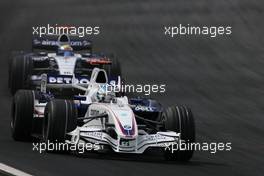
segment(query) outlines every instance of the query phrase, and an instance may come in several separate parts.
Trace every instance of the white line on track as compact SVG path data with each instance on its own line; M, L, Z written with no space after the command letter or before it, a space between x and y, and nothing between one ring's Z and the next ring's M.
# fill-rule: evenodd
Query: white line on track
M29 174L14 168L2 163L0 163L0 174L1 172L6 173L10 175L19 176L33 176Z

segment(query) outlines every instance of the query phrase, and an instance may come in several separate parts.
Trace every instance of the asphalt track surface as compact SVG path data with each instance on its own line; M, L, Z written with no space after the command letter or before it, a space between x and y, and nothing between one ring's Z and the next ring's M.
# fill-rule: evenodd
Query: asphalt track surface
M93 0L55 1L48 0L42 1L7 1L1 0L0 5L0 37L1 41L0 52L0 73L1 77L0 94L0 162L34 175L162 175L263 175L264 151L264 119L264 92L263 88L264 82L264 39L263 35L264 27L263 19L264 1L254 0L226 0L222 1L192 0L169 0L127 1L123 0L111 1L104 0L100 1ZM48 23L53 24L88 25L99 25L102 33L94 38L96 50L116 53L121 61L124 74L131 83L165 83L167 88L166 94L152 96L161 101L166 106L174 104L187 104L192 108L196 121L197 141L220 142L232 142L232 150L213 154L206 152L196 152L191 162L184 164L164 161L162 157L149 155L139 156L101 155L93 154L80 158L71 155L41 154L32 151L32 143L13 142L10 132L10 108L11 96L8 92L7 85L7 61L11 51L21 49L30 50L32 26L45 25ZM233 29L232 35L215 38L196 36L169 38L163 34L163 25L177 25L181 23L197 25L231 25Z

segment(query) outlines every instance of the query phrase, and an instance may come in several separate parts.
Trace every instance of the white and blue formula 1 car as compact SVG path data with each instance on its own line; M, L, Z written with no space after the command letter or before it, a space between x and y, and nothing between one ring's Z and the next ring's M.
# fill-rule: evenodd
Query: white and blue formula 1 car
M108 90L109 82L106 72L102 69L94 68L92 74L91 78L87 86L83 86L73 79L72 87L86 92L82 95L77 95L71 100L55 99L49 94L44 91L50 85L43 81L41 92L37 93L33 91L25 90L21 90L16 93L13 104L13 113L11 126L14 140L29 140L33 134L34 124L37 119L42 119L42 126L38 136L47 143L66 143L73 145L88 143L99 145L102 150L106 147L118 153L133 153L142 154L146 149L159 148L164 149L171 145L176 145L181 140L190 143L195 141L195 133L194 120L190 109L184 106L173 106L165 109L155 100L143 98L133 98L129 99L125 96L119 96L114 92ZM187 161L192 158L193 150L178 150L173 152L170 150L163 150L166 158L172 160ZM118 80L118 85L120 85L120 76Z
M42 74L48 74L48 81L55 83L70 83L73 75L81 82L86 83L90 80L86 78L91 75L92 69L96 67L103 68L107 71L109 77L113 76L116 77L121 74L120 62L112 55L108 56L104 54L92 52L92 45L91 41L85 39L71 38L67 35L61 35L59 36L44 36L41 38L33 38L32 45L32 51L29 52L25 51L14 52L11 59L9 61L9 85L10 91L13 95L18 89L26 89L35 90L39 88ZM67 88L62 91L56 92L60 95L66 95ZM68 91L70 93L75 94L75 92Z

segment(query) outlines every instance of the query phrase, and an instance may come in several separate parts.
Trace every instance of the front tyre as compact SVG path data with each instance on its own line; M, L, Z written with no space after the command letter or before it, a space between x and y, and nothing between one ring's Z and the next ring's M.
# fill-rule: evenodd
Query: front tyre
M192 143L195 142L195 125L193 116L191 110L185 106L173 106L168 108L164 111L162 115L162 119L164 123L164 126L165 130L172 131L176 132L181 134L181 141L185 143L187 145ZM165 158L168 160L187 161L188 161L192 158L193 154L193 149L190 149L186 150L178 150L171 152L173 151L166 150L164 154L165 154Z
M44 114L45 115L43 125L42 132L43 138L43 142L48 143L57 144L61 143L65 143L67 133L73 131L77 126L77 110L73 101L67 100L55 100L57 99L50 101L46 106ZM54 148L51 152L60 152L60 149Z
M21 90L17 91L13 99L12 106L12 111L11 128L12 136L14 140L21 141L30 141L31 139L31 135L33 119L34 105L34 91L28 90Z

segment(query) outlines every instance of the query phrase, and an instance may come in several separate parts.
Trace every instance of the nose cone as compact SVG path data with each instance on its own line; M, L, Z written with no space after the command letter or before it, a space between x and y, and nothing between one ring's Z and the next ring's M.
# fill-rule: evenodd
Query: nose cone
M136 138L138 134L138 131L136 122L135 117L133 112L130 108L126 107L128 108L117 109L113 109L114 115L117 123L116 124L116 128L119 133L120 133L119 135L124 138L130 138L128 139L135 138Z

